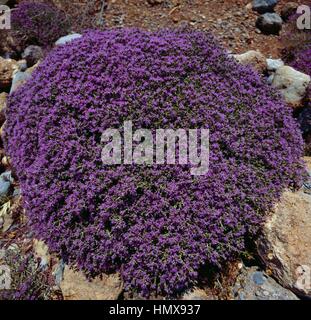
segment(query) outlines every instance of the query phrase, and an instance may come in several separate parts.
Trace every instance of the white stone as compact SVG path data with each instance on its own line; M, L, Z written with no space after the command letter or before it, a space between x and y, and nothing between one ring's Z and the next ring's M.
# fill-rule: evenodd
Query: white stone
M301 106L302 101L306 95L308 86L309 86L311 80L310 76L298 71L293 68L289 66L283 66L276 70L272 85L277 89L279 89L285 100L289 104L293 107L297 107Z
M77 33L73 33L75 34L72 34L59 38L55 43L56 46L61 45L67 44L68 43L76 39L78 39L82 37L82 35Z

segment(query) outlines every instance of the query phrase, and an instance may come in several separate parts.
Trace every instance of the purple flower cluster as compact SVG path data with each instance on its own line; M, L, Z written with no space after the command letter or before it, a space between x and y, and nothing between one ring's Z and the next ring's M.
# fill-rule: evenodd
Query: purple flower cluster
M67 34L70 26L70 24L66 14L51 4L30 1L28 0L20 3L17 8L12 11L12 28L14 36L22 47L29 45L38 45L46 47L52 44L60 37Z
M300 185L304 169L301 160L303 144L299 129L291 114L291 109L283 103L278 94L254 71L237 63L227 55L212 36L201 32L164 30L152 33L133 29L91 31L69 44L55 48L35 71L32 78L9 97L4 136L6 149L11 157L20 180L29 222L38 238L42 239L69 264L82 270L91 277L107 272L120 272L125 283L126 290L148 296L152 294L174 295L195 284L200 270L205 266L221 267L223 263L238 256L244 250L246 239L256 233L264 219L264 215L276 201L284 188ZM190 176L188 166L156 165L145 166L129 165L106 166L101 161L101 133L108 128L121 128L125 120L132 120L135 128L210 128L210 170L205 176Z
M290 63L294 68L311 76L311 31L310 33L310 42L302 49L295 52L294 58L292 62ZM311 105L311 88L309 85L308 95L308 99L307 103Z

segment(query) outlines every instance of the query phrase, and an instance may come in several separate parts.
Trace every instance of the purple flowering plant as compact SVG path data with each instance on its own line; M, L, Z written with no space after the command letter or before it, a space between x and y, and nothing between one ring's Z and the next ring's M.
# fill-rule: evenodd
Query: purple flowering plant
M35 2L28 0L20 2L16 9L12 10L12 15L11 19L13 34L20 46L24 47L28 45L39 45L45 47L52 45L58 38L67 34L70 28L70 23L68 18L65 13L50 3L40 2Z
M44 241L70 265L85 272L90 278L105 272L120 272L127 291L145 296L160 295L173 296L196 284L200 270L209 266L219 268L242 253L247 239L256 234L264 220L265 213L270 210L284 188L300 186L304 170L303 164L300 159L303 153L303 140L290 109L273 89L253 70L234 61L210 34L188 30L147 32L134 29L117 29L100 32L91 30L69 44L54 49L34 72L32 78L9 97L4 142L20 180L29 222L36 236ZM200 176L190 176L188 166L151 165L147 166L125 165L108 166L102 163L100 137L105 128L120 128L125 120L132 120L136 128L210 128L210 164L208 174Z

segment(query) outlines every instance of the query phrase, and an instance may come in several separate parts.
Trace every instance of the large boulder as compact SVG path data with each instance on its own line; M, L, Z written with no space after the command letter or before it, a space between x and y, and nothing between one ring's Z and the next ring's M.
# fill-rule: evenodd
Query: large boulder
M11 85L14 71L17 69L17 63L15 60L11 59L5 59L1 57L0 58L0 89L6 90L11 87L9 86Z
M250 65L260 73L263 73L267 68L267 64L266 59L264 55L258 51L251 50L247 52L242 54L232 56L240 63L246 65Z
M273 34L278 35L282 28L283 19L277 14L275 13L266 13L260 16L259 16L256 22L256 24L257 28L265 34Z
M273 80L272 84L275 88L279 89L283 96L286 102L293 107L300 107L307 93L307 90L311 80L310 76L301 72L300 72L289 66L284 66L277 69Z
M311 196L301 191L294 193L287 190L283 195L280 202L276 206L274 211L268 218L263 228L263 232L257 242L258 251L261 258L274 277L285 287L299 295L311 298L311 285L310 281L311 277L311 216ZM306 270L304 275L300 273L304 270Z
M234 300L299 300L293 293L279 285L275 280L270 277L264 272L258 269L258 267L253 267L249 268L243 268L240 274L237 278L235 285L233 287L232 292Z
M252 5L253 10L256 11L261 14L269 12L273 12L274 9L278 2L278 0L253 0Z
M115 300L119 297L123 290L123 285L118 274L107 275L103 275L101 279L98 277L91 281L91 282L86 279L82 272L78 272L71 269L67 266L65 266L63 277L63 279L60 285L63 294L64 300Z

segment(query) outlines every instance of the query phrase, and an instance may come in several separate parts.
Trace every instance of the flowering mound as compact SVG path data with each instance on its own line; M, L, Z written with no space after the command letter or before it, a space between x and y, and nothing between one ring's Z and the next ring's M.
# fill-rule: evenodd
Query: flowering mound
M48 3L37 3L30 1L22 1L15 10L12 11L12 28L14 36L22 47L33 44L43 46L45 47L53 44L60 37L68 33L69 27L69 22L64 12Z
M32 78L9 98L4 139L20 180L29 221L37 237L41 238L69 264L83 270L91 277L106 272L120 271L127 290L145 295L154 294L174 295L195 284L201 267L208 265L219 266L225 261L234 258L244 250L246 238L255 233L263 221L264 213L274 204L284 187L300 185L303 168L300 159L303 149L301 136L289 108L255 71L238 64L222 50L212 36L192 31L161 31L152 33L131 29L101 32L90 32L67 45L56 48L35 71ZM210 167L207 175L191 176L187 165L104 165L101 160L101 135L106 128L122 128L124 120L133 120L133 128L210 128Z

